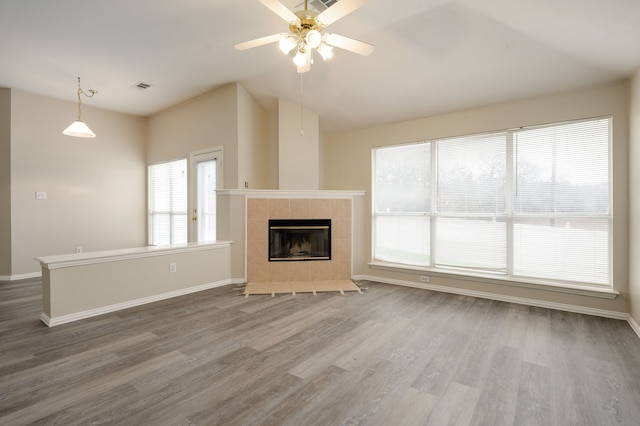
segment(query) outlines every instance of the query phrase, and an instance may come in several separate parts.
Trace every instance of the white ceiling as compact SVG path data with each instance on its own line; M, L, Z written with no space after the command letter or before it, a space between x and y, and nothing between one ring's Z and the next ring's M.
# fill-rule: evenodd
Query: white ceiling
M378 124L396 122L495 103L560 92L626 78L640 66L640 0L369 0L364 6L330 26L329 31L375 44L374 54L366 58L337 48L331 61L316 60L310 72L303 75L303 106L319 113L322 127L328 131L342 131ZM82 77L82 88L99 90L99 94L83 103L93 106L145 116L194 97L226 83L238 81L267 108L280 98L296 103L300 101L301 79L290 59L278 51L277 43L245 51L234 50L234 44L287 30L287 24L256 0L0 0L0 85L65 100L76 102L76 76ZM153 85L146 92L132 88L139 80ZM282 0L287 7L294 8L303 0Z

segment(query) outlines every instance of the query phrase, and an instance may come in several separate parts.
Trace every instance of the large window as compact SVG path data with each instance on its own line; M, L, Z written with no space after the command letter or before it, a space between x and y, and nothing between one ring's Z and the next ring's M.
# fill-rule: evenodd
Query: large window
M418 143L374 149L373 205L373 260L437 269L488 273L508 276L611 286L611 219L610 118L605 118Z
M186 243L188 232L187 209L187 159L182 159L168 162L150 165L148 170L149 188L149 199L148 203L149 209L148 217L149 225L149 245L162 245Z

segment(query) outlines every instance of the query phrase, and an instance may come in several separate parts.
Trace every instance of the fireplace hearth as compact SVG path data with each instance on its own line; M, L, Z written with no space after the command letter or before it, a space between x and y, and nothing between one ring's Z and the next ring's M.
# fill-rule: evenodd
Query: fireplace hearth
M269 222L269 261L296 261L319 260L331 260L331 219L271 219Z

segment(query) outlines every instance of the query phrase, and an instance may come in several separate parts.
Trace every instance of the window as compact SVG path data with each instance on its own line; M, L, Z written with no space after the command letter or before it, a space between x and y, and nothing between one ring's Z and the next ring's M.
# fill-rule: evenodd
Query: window
M374 153L375 168L374 177L374 225L375 231L374 254L376 259L393 262L423 266L430 266L430 253L431 201L430 197L431 183L430 143L378 149Z
M187 159L183 159L162 163L149 165L149 245L162 245L186 243L188 230L187 211Z
M605 118L425 142L407 145L374 149L373 206L373 260L439 269L481 272L509 276L610 286L611 220L610 118Z

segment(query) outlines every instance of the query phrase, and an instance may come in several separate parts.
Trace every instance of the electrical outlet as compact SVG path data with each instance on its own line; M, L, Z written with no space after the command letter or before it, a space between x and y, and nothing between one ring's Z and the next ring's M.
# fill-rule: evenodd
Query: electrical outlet
M169 272L172 273L176 273L177 271L177 264L175 263L170 263L169 266Z
M429 283L429 279L430 277L425 275L421 275L420 278L420 282L427 283Z
M47 196L47 193L45 192L36 192L35 194L35 198L38 200L46 200Z
M76 246L76 253L82 253L83 251L83 247L78 246L77 248Z

